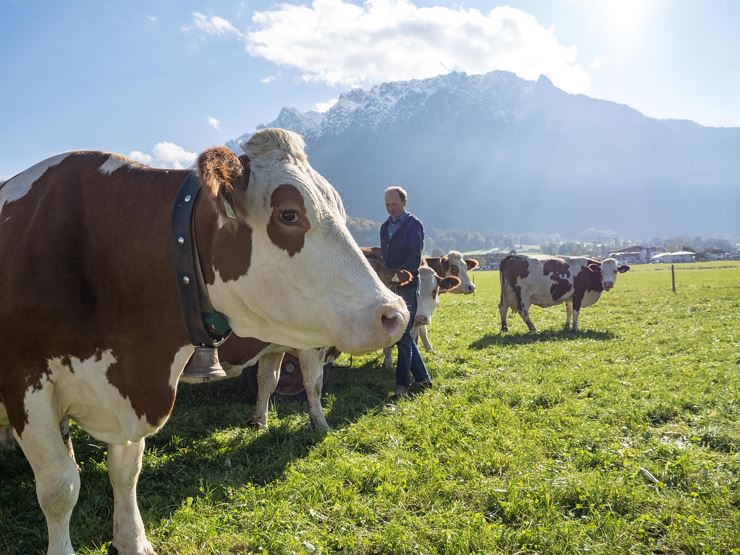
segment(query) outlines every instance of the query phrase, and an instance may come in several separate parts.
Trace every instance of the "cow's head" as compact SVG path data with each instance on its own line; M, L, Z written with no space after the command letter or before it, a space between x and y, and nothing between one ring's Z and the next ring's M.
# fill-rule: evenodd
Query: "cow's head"
M475 286L472 282L468 273L478 267L478 261L474 259L464 259L463 255L457 251L450 251L447 255L441 258L440 261L444 276L450 276L459 277L461 284L451 291L455 293L470 294L475 292Z
M419 290L415 323L423 325L431 324L432 315L436 308L438 303L439 294L452 291L460 285L460 279L455 276L448 276L443 278L437 275L432 268L425 266L419 267Z
M217 213L199 206L198 222L212 214L212 236L204 238L202 232L197 232L199 248L203 254L202 242L208 243L208 260L202 262L209 294L214 308L226 315L231 327L238 335L298 348L334 345L346 353L373 350L393 343L400 337L408 320L408 312L404 302L383 285L352 238L346 226L346 216L340 197L328 182L310 166L305 154L303 141L298 134L279 129L265 129L254 134L242 147L247 155L239 157L222 147L206 150L199 158L197 165L203 187Z
M594 275L594 279L599 281L602 289L606 291L612 289L615 284L618 273L623 273L629 271L630 267L627 265L618 265L616 260L613 258L608 258L599 263L590 263L587 267Z

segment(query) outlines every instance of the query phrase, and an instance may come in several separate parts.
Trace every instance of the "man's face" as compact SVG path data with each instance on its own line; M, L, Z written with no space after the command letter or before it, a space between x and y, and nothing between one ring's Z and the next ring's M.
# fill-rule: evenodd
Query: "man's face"
M402 201L397 191L390 191L385 194L385 204L387 211L391 217L395 219L399 217L405 210L406 202Z

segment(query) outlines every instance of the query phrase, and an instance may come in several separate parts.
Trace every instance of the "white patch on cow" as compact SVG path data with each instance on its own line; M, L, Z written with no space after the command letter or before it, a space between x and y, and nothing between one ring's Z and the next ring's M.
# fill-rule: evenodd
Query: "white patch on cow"
M47 170L61 163L70 153L61 153L36 164L7 181L0 189L0 213L6 203L15 201L25 196L31 189L33 185L38 179L42 177Z
M46 362L51 373L48 384L43 384L41 389L51 386L59 413L59 419L66 415L75 419L83 429L98 440L108 443L124 443L137 440L155 431L159 427L152 427L144 417L138 418L128 398L122 397L119 391L108 382L107 371L118 360L110 348L83 360L73 356L52 358ZM38 392L32 387L27 390L24 403L30 414L34 396L43 395L43 391ZM69 366L65 363L65 359L69 359Z
M427 325L431 323L432 316L437 307L439 298L437 277L433 269L426 266L419 267L419 292L417 302L416 320L423 324Z
M127 159L119 155L115 154L111 154L105 162L99 166L98 171L103 174L107 175L111 174L123 166L127 165L128 161Z
M174 357L173 361L170 366L170 371L169 384L175 390L181 374L187 363L194 351L194 346L189 344L180 347Z

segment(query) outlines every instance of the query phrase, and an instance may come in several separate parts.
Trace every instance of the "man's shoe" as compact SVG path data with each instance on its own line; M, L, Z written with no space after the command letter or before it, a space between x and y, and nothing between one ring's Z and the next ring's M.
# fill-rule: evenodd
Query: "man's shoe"
M427 389L432 387L432 381L423 381L421 382L415 382L410 385L408 389L408 395L415 395L420 393Z
M393 398L398 399L409 396L408 395L408 390L405 386L401 385L396 385L396 386L393 393Z

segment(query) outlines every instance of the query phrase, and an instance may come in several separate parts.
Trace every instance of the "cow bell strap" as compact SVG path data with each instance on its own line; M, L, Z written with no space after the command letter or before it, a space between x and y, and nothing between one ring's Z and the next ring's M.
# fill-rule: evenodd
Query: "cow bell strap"
M172 213L171 234L175 272L182 313L192 344L198 346L217 347L227 338L231 331L224 315L215 311L210 301L203 279L193 227L193 214L201 189L200 181L194 172L190 172L183 182L176 198Z

